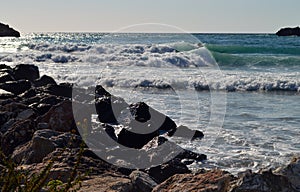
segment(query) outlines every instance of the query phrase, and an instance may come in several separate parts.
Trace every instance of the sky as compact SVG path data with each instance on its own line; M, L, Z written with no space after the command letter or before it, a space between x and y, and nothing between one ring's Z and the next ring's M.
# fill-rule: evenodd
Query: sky
M282 27L291 26L291 27L300 25L300 17L299 12L300 4L300 0L194 0L46 0L1 0L0 17L0 22L8 24L23 33L32 32L111 32L118 31L122 28L135 24L150 23L160 23L174 26L179 28L186 32L213 33L273 33ZM157 29L140 26L138 29L131 29L141 32L173 32L172 28Z

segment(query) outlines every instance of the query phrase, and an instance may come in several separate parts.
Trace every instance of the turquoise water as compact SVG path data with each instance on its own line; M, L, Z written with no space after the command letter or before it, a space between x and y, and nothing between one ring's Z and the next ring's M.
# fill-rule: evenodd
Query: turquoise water
M165 34L123 33L108 34L100 33L40 33L38 34L27 34L21 38L0 38L0 63L5 63L12 66L18 63L33 63L40 67L41 73L50 75L60 82L68 81L84 87L100 84L115 94L125 98L128 102L145 101L155 108L169 115L179 124L186 125L193 129L198 129L203 131L205 135L203 141L192 142L186 141L177 141L184 147L207 154L209 159L203 164L193 164L192 167L220 167L235 172L251 168L256 170L260 168L276 166L287 162L294 154L299 153L300 119L300 37L280 37L270 34ZM169 86L173 89L170 93Z

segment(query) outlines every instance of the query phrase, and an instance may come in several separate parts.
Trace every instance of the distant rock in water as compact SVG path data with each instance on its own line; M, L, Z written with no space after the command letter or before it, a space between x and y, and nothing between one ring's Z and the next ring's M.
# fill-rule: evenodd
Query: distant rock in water
M20 37L20 33L12 28L9 27L9 25L6 25L2 23L0 23L0 37Z
M296 28L283 28L279 30L276 34L278 36L300 36L300 28L298 27L294 27Z

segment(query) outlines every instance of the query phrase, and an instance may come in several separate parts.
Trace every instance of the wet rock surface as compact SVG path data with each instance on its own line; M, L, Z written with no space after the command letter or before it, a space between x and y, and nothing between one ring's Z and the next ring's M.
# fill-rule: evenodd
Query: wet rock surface
M248 172L237 178L222 170L203 170L193 174L186 164L207 160L206 155L193 152L182 148L172 141L172 137L187 139L191 142L195 142L205 136L200 130L195 131L183 126L177 126L173 120L143 102L129 104L122 98L112 95L99 85L94 88L83 89L75 87L68 83L57 84L54 79L45 75L40 77L38 68L33 65L22 64L12 68L5 65L0 65L0 139L1 149L6 156L10 156L19 168L30 173L38 173L51 162L53 164L47 180L56 179L67 182L76 166L76 175L88 172L88 176L84 178L80 191L185 191L270 191L299 191L299 169L299 158L295 158L289 165L275 171L264 171L256 173ZM145 157L151 166L141 169L128 166L133 164L121 158L119 154L126 155L140 164L146 163ZM0 159L0 171L6 170ZM109 163L112 159L120 165L118 166ZM102 157L97 157L96 152L107 155ZM92 121L92 115L96 116L96 121Z

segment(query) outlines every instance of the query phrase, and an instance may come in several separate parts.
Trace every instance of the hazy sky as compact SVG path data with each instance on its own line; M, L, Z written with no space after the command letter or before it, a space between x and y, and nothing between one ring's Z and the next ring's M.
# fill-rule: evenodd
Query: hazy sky
M179 27L189 32L276 32L280 27L287 26L295 26L300 25L300 17L299 13L300 5L300 0L47 0L1 0L0 22L7 23L24 33L27 32L62 32L66 31L89 32L102 32L115 31L123 27L134 24L143 23L162 23Z

